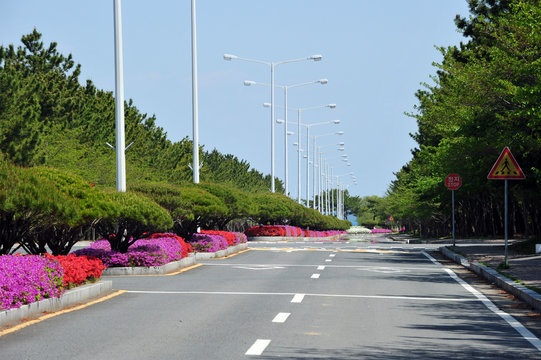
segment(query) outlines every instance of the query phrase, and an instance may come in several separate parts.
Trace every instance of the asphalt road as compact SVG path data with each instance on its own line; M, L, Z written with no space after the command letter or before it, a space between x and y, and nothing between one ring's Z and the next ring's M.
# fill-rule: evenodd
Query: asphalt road
M80 310L60 315L0 337L0 359L278 359L454 359L458 358L479 359L528 359L541 358L541 346L539 340L501 313L484 298L453 278L453 273L423 252L422 246L369 242L352 243L310 243L300 242L278 243L250 243L252 250L226 259L204 261L204 265L175 276L111 277L114 288L128 291L123 294Z

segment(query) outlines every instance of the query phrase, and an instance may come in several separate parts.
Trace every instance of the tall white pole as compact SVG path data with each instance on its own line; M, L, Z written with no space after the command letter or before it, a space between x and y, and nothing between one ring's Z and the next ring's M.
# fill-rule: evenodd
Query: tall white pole
M301 110L299 109L297 110L298 116L298 144L297 148L298 154L298 182L297 201L300 205L301 203Z
M310 176L309 172L310 156L310 152L309 150L310 146L309 139L309 135L310 125L306 125L307 131L307 135L306 140L307 138L306 145L307 156L306 167L306 207L310 207L310 190L309 186Z
M284 171L285 189L285 195L289 197L288 178L288 133L287 135L288 130L287 109L287 93L288 87L284 85L284 142L284 161L285 167Z
M193 183L199 183L199 146L198 123L198 93L197 70L197 53L196 30L196 0L192 0L191 3L192 47L192 115L193 137Z
M329 169L329 165L326 160L326 168L325 173L326 185L325 183L326 189L326 215L328 215L330 214L330 210L329 185L329 176L330 174Z
M274 158L274 120L275 116L274 109L275 108L274 103L274 69L275 63L270 63L271 71L271 192L274 193L275 191L275 179Z
M114 14L115 62L115 115L116 137L116 190L122 192L126 192L126 178L125 155L125 136L124 113L124 98L123 75L122 35L121 8L121 0L114 0Z
M314 159L312 164L313 168L312 180L313 182L312 186L313 190L312 204L312 208L315 209L316 189L316 163L317 159L316 146L316 138L314 135L313 140L313 155Z
M334 215L334 207L335 203L334 198L333 181L334 181L333 172L333 168L331 168L330 186L331 196L330 201L331 203L330 210L331 208L330 215Z
M322 215L323 213L321 203L321 190L323 177L322 173L323 174L321 158L321 152L318 148L319 162L319 167L318 186L318 191L317 208Z

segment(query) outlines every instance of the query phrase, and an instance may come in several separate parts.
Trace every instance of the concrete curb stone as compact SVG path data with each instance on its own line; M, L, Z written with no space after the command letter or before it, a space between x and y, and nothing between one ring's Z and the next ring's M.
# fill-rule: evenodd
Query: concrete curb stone
M168 263L161 266L143 267L114 267L108 268L103 271L102 276L122 276L145 275L158 275L165 274L176 271L188 266L195 264L195 256L191 255L191 256L181 259L181 260Z
M68 290L58 298L49 298L25 305L18 308L0 311L0 326L10 325L25 318L29 318L38 316L45 312L54 312L70 306L88 301L90 299L104 296L112 292L112 281L101 281L84 285Z
M195 260L205 260L214 258L218 258L230 255L237 252L247 249L248 245L247 243L242 243L237 245L228 247L227 249L217 251L217 252L204 253L204 252L195 253Z
M525 287L502 275L493 269L476 262L469 263L467 259L460 255L455 253L446 247L440 247L439 250L442 254L455 262L469 269L501 288L527 303L535 309L541 312L541 295Z

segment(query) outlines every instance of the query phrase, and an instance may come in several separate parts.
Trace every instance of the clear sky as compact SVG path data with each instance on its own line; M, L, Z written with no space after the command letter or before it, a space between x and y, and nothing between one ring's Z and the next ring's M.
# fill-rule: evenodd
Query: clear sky
M246 160L256 169L266 174L270 173L270 110L261 105L270 101L270 89L263 86L243 86L244 80L270 83L270 67L243 61L224 61L223 53L272 62L306 57L316 54L323 54L323 60L283 64L276 67L275 84L288 85L328 78L328 85L309 85L288 90L288 107L303 108L336 103L337 107L302 112L302 122L311 123L341 119L341 124L312 127L312 136L344 130L344 136L325 136L318 139L337 175L354 172L359 184L348 187L352 195L384 195L396 172L412 158L410 150L416 146L408 134L416 132L416 121L403 113L412 111L417 102L414 94L436 71L431 63L442 61L436 46L456 45L465 40L456 30L453 20L456 14L469 15L466 0L198 0L197 8L200 143L208 150L217 149ZM177 141L192 133L191 84L191 42L190 1L157 0L153 1L124 0L122 6L125 98L132 98L140 112L156 115L158 125L164 128L171 140ZM62 54L71 53L82 66L81 82L91 79L99 89L114 90L113 0L77 1L69 0L1 0L0 5L0 44L20 44L20 37L35 28L43 34L45 43L56 41ZM284 126L276 123L276 177L284 178ZM289 139L289 191L294 198L297 193L297 155L292 144L296 139L296 134ZM340 154L348 154L352 167L341 167ZM276 89L276 105L283 105L283 90ZM303 158L301 195L305 194L305 164ZM332 144L345 142L345 152L338 152ZM283 109L276 108L276 119L283 119ZM296 121L296 113L290 111L287 121ZM290 125L289 130L297 133L297 129ZM347 175L342 182L351 183ZM301 144L305 148L305 133Z

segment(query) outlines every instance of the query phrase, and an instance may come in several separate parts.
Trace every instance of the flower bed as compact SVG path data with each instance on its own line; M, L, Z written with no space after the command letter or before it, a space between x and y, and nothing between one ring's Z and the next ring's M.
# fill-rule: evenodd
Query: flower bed
M215 252L221 250L227 249L229 246L228 242L224 236L220 235L215 235L200 233L194 233L192 237L189 242L194 248L196 252Z
M46 257L37 255L29 255L25 256L17 255L4 255L0 257L0 310L4 310L14 308L49 297L59 297L63 291L61 287L62 283L63 271L60 263Z
M291 237L328 237L340 235L347 232L334 230L328 231L317 231L302 229L298 227L291 226L285 225L263 225L259 226L252 227L244 231L245 235L251 237L268 236Z
M46 257L59 262L63 270L63 279L62 286L66 288L70 288L77 285L80 285L87 281L100 278L105 267L100 259L93 257L83 256L85 255L78 256L74 254L70 254L66 256L61 255L55 256L46 253Z
M187 243L183 238L175 234L169 233L156 233L151 235L147 238L151 239L162 238L168 237L166 238L173 238L175 239L181 244L182 248L182 258L186 258L189 254L190 253L194 251L194 250L191 244Z
M228 246L234 246L242 243L246 243L247 242L247 238L245 234L243 233L236 232L232 232L217 230L202 230L201 229L200 234L215 235L219 235L223 236L226 240L228 244Z
M247 237L244 233L236 232L232 232L235 236L236 237L235 244L236 245L240 244L248 242L247 241Z
M126 253L121 253L111 250L109 242L104 239L96 241L86 248L73 252L78 255L87 255L96 257L103 261L104 265L108 268L111 267L156 266L160 266L170 262L180 260L184 254L188 254L188 247L183 247L180 242L176 238L166 235L166 237L143 239L137 240L130 247Z

